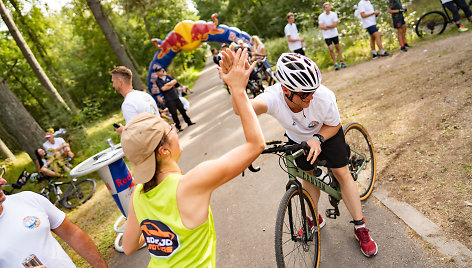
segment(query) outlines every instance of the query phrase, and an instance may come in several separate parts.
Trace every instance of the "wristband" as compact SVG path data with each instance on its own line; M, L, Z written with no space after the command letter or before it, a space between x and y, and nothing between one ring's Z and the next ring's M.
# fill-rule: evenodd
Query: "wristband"
M318 139L318 140L320 143L321 146L325 141L324 137L322 135L317 133L318 134L314 134L313 137Z

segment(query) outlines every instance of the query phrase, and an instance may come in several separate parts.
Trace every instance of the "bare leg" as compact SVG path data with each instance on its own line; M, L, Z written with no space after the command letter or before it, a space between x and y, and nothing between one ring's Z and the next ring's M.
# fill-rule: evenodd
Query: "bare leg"
M335 47L337 51L338 57L341 63L342 62L344 61L342 55L342 53L339 43L335 45Z
M375 33L371 35L370 36L370 42L371 50L375 50Z
M383 50L382 42L381 40L381 36L379 32L375 32L373 35L375 39L375 41L377 45L377 47L381 50Z
M335 54L334 51L332 43L331 45L328 46L328 47L330 54L330 55L332 59L335 64L337 63L336 60Z
M46 168L47 167L42 167L39 171L43 174L50 177L58 177L61 175L58 173L53 171Z
M407 44L406 37L406 32L407 28L406 25L403 25L401 29L402 29L402 34L403 42L403 46L406 42Z
M363 219L360 199L356 184L355 183L347 166L340 168L333 168L332 171L334 175L340 184L343 200L345 204L353 219L354 220L359 220Z

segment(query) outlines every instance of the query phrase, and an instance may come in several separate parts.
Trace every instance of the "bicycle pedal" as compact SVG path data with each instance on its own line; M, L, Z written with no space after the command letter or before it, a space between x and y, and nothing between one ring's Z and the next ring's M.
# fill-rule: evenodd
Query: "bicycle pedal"
M335 209L326 209L326 216L331 219L336 219L339 215Z

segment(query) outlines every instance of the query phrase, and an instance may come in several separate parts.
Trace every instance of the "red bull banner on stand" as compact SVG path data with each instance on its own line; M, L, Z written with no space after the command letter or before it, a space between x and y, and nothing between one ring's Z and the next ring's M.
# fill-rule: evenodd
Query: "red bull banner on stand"
M212 22L198 21L197 22L186 20L178 23L170 33L166 36L165 40L155 39L152 40L158 50L155 54L149 66L148 81L148 90L155 99L159 94L159 90L156 84L157 75L155 72L158 67L163 67L165 71L179 51L190 51L194 50L200 46L203 41L226 43L236 42L240 39L250 44L250 35L247 33L236 28L218 24L217 14L212 14Z

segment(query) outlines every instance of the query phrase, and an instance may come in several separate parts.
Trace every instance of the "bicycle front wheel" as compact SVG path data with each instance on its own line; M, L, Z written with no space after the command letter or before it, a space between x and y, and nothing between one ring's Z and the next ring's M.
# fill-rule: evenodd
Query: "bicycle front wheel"
M275 234L275 250L277 267L295 267L293 268L305 267L318 268L320 260L320 236L317 213L314 208L313 201L304 188L303 193L304 198L301 197L297 187L291 187L284 195L280 203L276 219ZM307 219L302 218L301 202L304 202L305 209L313 215L313 222L316 223L311 229L307 240L303 230ZM308 212L304 214L308 215Z
M416 23L415 30L418 36L422 37L442 34L446 28L448 21L444 13L439 11L429 11L421 16Z
M360 197L360 200L364 200L368 198L372 191L374 186L376 174L376 164L373 144L369 135L363 126L355 122L347 125L344 129L345 140L350 149L350 154L348 162L349 169L353 177L356 182Z
M93 179L86 178L79 181L75 183L72 181L70 186L65 193L62 201L62 205L66 208L71 209L76 207L84 203L91 198L95 191L96 184Z

